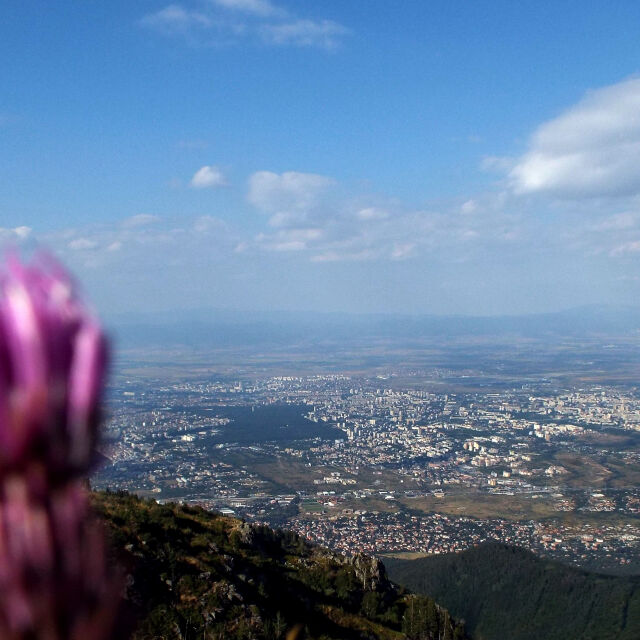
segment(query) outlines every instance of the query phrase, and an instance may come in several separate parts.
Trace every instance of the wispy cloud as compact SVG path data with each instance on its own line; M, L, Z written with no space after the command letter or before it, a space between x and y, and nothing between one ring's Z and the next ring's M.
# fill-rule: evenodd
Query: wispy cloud
M624 212L611 215L593 225L593 230L597 232L608 231L628 231L640 227L640 212Z
M0 246L5 245L20 244L28 240L32 234L32 229L27 226L20 226L12 228L4 228L0 227Z
M278 174L268 171L260 171L251 175L249 179L248 201L262 211L277 216L290 216L297 214L302 218L306 217L317 206L322 202L330 187L336 183L333 179L321 175L291 171Z
M275 15L286 15L286 11L275 6L267 0L212 0L213 4L223 8L262 17L267 17Z
M295 21L272 24L266 24L262 26L260 32L265 42L276 45L293 45L303 47L321 47L329 50L337 48L343 39L349 32L347 28L340 24L330 20L317 21L306 19L300 19Z
M96 249L98 245L97 241L91 238L85 237L80 237L72 239L68 242L67 247L72 250L76 251L78 250L83 251Z
M49 247L71 265L80 268L127 269L126 265L144 263L156 269L160 267L158 258L182 261L197 257L202 260L209 252L225 250L231 253L239 240L223 221L211 216L182 219L169 219L150 214L140 214L118 221L32 234L35 244ZM0 229L0 240L4 235Z
M195 42L199 35L207 31L213 27L214 23L210 17L205 13L199 10L189 9L177 4L172 4L154 13L145 16L140 20L141 25L152 29L166 36L179 36Z
M218 167L207 165L202 167L195 173L190 182L190 186L197 189L212 188L224 186L227 184L226 180L222 172Z
M336 49L350 32L348 28L332 20L303 17L294 14L268 0L209 0L203 3L171 4L158 11L144 16L140 21L141 25L167 37L179 38L192 45L227 45L246 41L260 42L267 45L280 46L312 47L328 50Z
M82 281L91 299L107 313L137 309L142 310L167 306L175 308L178 300L195 306L208 296L208 304L219 304L218 293L237 290L237 276L229 265L240 256L235 251L242 238L223 221L213 216L198 216L176 215L170 217L143 214L124 219L49 230L0 229L0 245L5 241L12 245L34 250L42 248L56 256Z
M626 242L619 245L611 250L610 254L614 257L623 256L629 254L640 254L640 240L633 240L635 241Z
M618 197L640 194L640 83L640 78L633 78L613 85L590 92L577 104L558 117L541 125L531 137L528 151L518 159L508 175L513 189L518 194L545 193L563 198L576 199L599 197Z
M565 222L565 235L568 240L568 245L586 255L612 258L618 260L624 258L640 257L638 249L640 245L640 198L623 199L625 209L617 213L607 212L616 201L610 200L605 200L602 205L603 212L599 213L592 207L586 206L590 203L582 203L579 212L571 214Z
M123 221L122 226L126 229L131 229L135 228L144 227L159 221L159 217L155 215L146 213L142 213L130 217Z
M334 179L326 176L296 172L274 173L260 170L249 178L248 201L262 212L269 214L268 223L272 230L259 233L254 239L253 247L272 252L296 252L315 262L386 260L406 260L425 253L444 255L452 250L459 252L511 242L518 238L518 221L503 212L503 196L482 196L478 202L468 200L438 211L414 210L396 202L386 202L381 198L358 196Z

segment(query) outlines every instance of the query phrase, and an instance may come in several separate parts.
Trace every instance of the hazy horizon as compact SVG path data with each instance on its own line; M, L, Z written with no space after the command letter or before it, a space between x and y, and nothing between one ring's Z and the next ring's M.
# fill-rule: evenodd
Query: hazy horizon
M634 26L640 23L640 4L622 1L613 13L604 4L407 2L400 5L383 1L199 0L91 3L8 2L0 29L4 91L0 103L0 244L52 250L76 275L101 313L168 312L199 307L274 311L345 312L491 316L554 312L586 305L627 306L640 298L640 46Z
M611 342L630 345L629 340L635 340L640 331L640 314L637 307L620 308L596 306L570 309L554 313L502 316L375 314L358 313L268 312L203 309L160 313L147 312L106 315L103 320L119 348L166 347L170 349L181 346L199 349L233 348L260 350L274 346L306 349L325 348L380 349L418 347L425 344L442 345L481 340L498 348L507 341L516 344L520 340L542 342L553 344L563 341L594 340L603 346Z

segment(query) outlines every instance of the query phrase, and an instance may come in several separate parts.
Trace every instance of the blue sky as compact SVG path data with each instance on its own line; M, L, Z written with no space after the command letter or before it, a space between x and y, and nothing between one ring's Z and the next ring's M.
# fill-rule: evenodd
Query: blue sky
M4 2L0 33L0 242L25 248L46 247L72 268L102 312L203 308L489 314L541 312L586 304L636 304L640 288L640 8L638 2L444 2L227 0L46 2Z

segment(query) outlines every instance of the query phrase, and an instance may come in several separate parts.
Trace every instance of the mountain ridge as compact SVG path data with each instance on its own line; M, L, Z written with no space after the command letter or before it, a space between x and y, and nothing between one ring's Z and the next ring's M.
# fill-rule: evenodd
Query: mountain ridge
M605 640L633 640L640 637L640 576L620 577L590 572L539 557L526 550L501 544L492 543L472 548L457 554L446 554L412 560L384 559L391 579L418 593L428 593L459 619L464 619L468 632L474 640Z
M293 532L274 530L192 507L175 504L161 504L121 492L93 493L94 509L105 522L111 539L115 562L123 568L126 575L124 607L127 618L139 620L132 639L145 640L162 637L166 640L228 639L369 640L462 640L466 638L463 627L430 598L413 595L389 582L384 565L377 559L358 554L350 558L311 544Z

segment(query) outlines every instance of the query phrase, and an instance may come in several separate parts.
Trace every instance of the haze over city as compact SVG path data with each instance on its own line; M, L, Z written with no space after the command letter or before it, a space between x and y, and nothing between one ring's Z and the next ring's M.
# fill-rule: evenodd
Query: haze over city
M0 41L3 92L0 100L0 237L4 244L48 248L72 268L101 312L111 313L205 309L495 315L554 311L587 304L628 305L638 299L640 246L640 44L637 34L640 6L632 2L605 4L517 2L291 2L264 0L202 0L52 4L32 0L5 4Z

